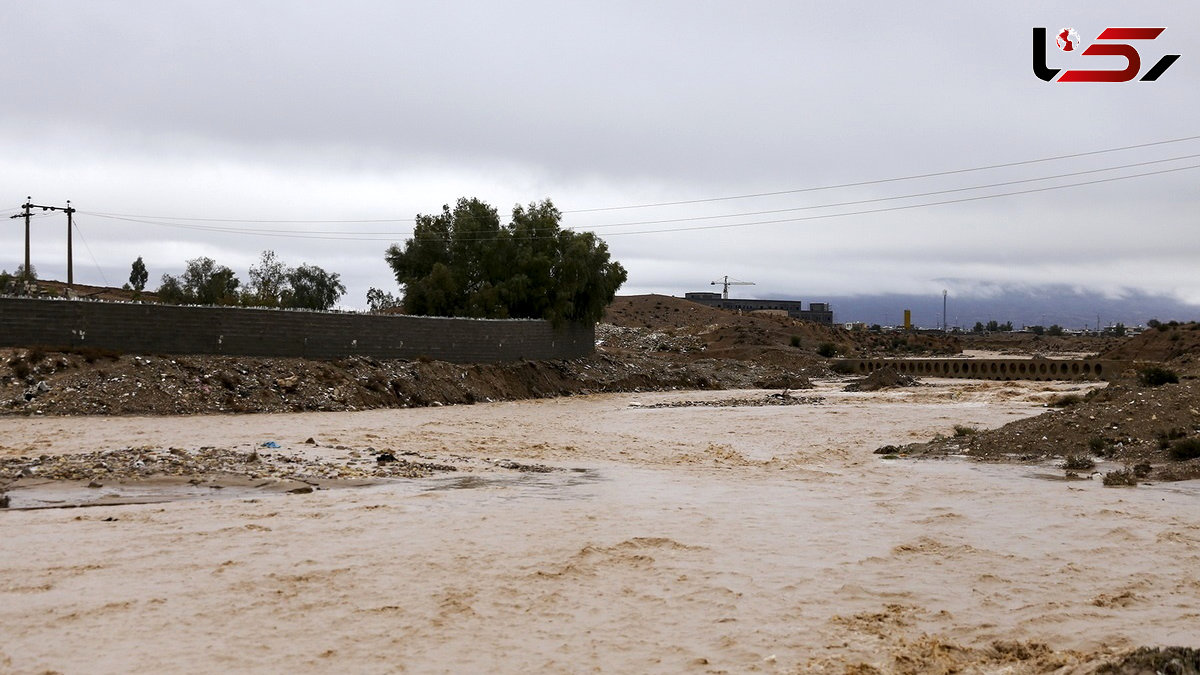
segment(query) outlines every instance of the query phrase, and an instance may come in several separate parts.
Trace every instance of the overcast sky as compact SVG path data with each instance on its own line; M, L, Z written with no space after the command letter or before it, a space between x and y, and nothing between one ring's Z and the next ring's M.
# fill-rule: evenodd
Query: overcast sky
M804 299L876 293L985 294L1007 285L1067 284L1115 296L1135 289L1200 305L1200 168L1200 129L1200 4L1190 2L815 3L811 2L409 2L370 0L322 2L10 2L0 47L0 215L13 215L29 194L35 203L76 206L75 278L82 283L121 285L134 258L143 255L155 288L162 273L180 273L186 260L204 254L241 275L269 247L290 264L310 263L340 274L350 290L342 304L362 308L369 286L398 291L383 255L388 243L404 241L414 217L465 196L484 199L506 214L514 204L551 198L574 229L596 229L630 273L622 294L703 290L724 275L757 283L738 295ZM1047 26L1049 68L1121 70L1124 58L1059 51L1052 35L1074 27L1086 48L1107 27L1167 27L1155 41L1136 41L1144 72L1167 53L1182 57L1155 82L1046 83L1032 74L1032 32ZM65 279L65 216L50 213L33 220L32 260L42 277ZM5 219L0 227L0 268L12 270L23 261L23 223ZM1150 144L1146 147L909 180L878 181ZM1020 195L918 206L1163 171L1171 172ZM596 211L669 202L694 203Z

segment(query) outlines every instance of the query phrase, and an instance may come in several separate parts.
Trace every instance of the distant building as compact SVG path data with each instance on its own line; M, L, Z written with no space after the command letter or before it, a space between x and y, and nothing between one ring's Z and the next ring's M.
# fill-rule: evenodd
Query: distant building
M685 299L708 306L722 309L752 312L786 313L789 317L826 325L833 325L833 311L828 303L810 303L808 310L804 309L802 301L796 300L724 299L720 293L710 292L692 292L685 294Z

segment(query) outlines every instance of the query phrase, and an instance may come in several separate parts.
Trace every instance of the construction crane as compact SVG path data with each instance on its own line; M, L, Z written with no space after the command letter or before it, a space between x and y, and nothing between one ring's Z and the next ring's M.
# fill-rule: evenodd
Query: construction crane
M734 285L755 285L755 282L751 282L735 280L731 280L729 276L726 275L722 281L714 281L710 282L710 285L722 285L723 287L722 299L729 300L729 286Z

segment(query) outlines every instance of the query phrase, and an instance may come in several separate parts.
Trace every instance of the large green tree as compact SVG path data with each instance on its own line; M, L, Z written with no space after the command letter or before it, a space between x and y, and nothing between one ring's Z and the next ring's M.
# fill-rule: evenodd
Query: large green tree
M410 314L488 318L541 318L559 325L569 322L595 323L627 277L624 267L611 259L606 244L592 233L565 230L560 227L561 215L550 200L514 207L510 225L501 225L498 211L480 200L463 198L437 215L417 215L412 239L389 247L385 256L403 290L404 310Z

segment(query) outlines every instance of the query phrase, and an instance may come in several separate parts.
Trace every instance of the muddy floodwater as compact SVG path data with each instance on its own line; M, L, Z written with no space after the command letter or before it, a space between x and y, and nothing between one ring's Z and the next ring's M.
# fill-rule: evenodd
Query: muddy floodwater
M198 484L168 482L156 503L0 511L0 673L221 672L665 672L920 672L922 663L976 664L977 672L1070 672L1131 646L1200 644L1200 487L1194 482L1105 489L1098 480L1063 481L1054 466L986 465L960 460L894 460L873 454L875 448L954 433L954 425L992 427L1043 411L1049 396L1096 385L932 380L930 386L852 395L823 382L796 406L655 405L756 397L766 392L682 392L607 395L455 407L339 413L148 418L0 418L0 456L57 455L132 446L256 448L266 441L313 456L386 449L431 457L506 460L551 468L540 472L475 469L296 493L243 486L224 495L206 495Z

